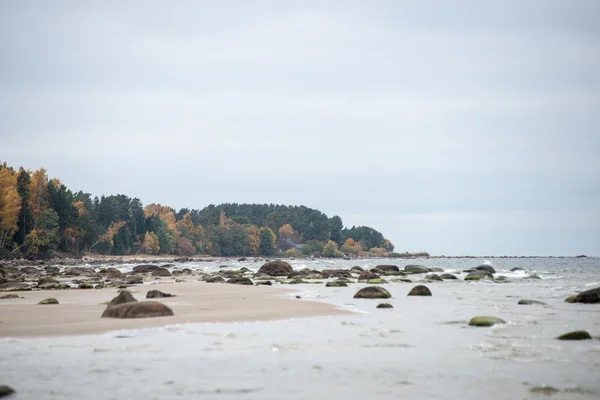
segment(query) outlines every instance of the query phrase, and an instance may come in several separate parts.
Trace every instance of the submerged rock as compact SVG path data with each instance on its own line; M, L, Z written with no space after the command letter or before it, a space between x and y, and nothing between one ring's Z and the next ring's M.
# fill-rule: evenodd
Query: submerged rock
M408 296L432 296L430 289L423 285L419 285L410 290L409 294L408 292Z
M524 271L524 269L520 267L515 267L510 269L511 272L520 271Z
M439 275L435 274L430 274L425 277L425 278L432 281L443 281L443 280Z
M507 323L503 320L499 318L490 316L476 316L478 317L473 317L469 322L469 326L483 327L487 327L492 326L496 324L503 324Z
M10 387L11 386L5 385L0 385L0 397L5 397L15 393L15 390Z
M106 278L115 279L123 279L127 276L125 274L115 268L111 267L108 268L100 272L101 275L105 275L108 277Z
M333 277L340 278L353 278L352 274L349 270L341 269L327 269L329 270L325 270L321 271L321 275L325 278L329 278Z
M325 286L328 287L346 287L348 286L346 282L340 281L335 281L331 282L327 282Z
M378 304L376 308L394 308L392 307L394 306L389 303L381 303L379 304Z
M160 298L171 297L175 297L174 295L167 293L162 292L158 290L152 290L147 292L146 296L147 300L149 298Z
M102 314L101 318L120 318L124 319L137 318L145 318L158 317L173 316L174 314L171 308L159 302L153 301L144 301L142 302L128 303L109 306Z
M459 279L454 275L449 273L445 273L441 275L440 274L440 278L442 278L444 280L454 280Z
M546 305L546 303L534 300L529 300L523 299L518 302L519 305Z
M585 303L587 304L600 303L600 287L582 292L575 296L573 302L578 303Z
M376 278L374 279L370 279L365 282L368 284L386 284L388 283L385 279L381 278Z
M532 274L528 276L523 279L543 279L536 274Z
M138 302L137 301L130 292L126 290L122 290L118 295L109 302L108 307L114 306L116 305L134 302Z
M264 264L258 271L258 273L263 273L272 276L286 276L290 275L293 271L293 269L289 263L282 261L278 260L276 261L271 261Z
M374 268L376 268L384 272L395 272L400 271L399 267L395 265L379 265Z
M535 386L537 387L532 387L529 391L532 393L545 395L550 396L554 395L554 394L559 392L559 389L557 389L551 386Z
M567 298L566 298L564 302L570 303L574 303L577 296L578 295L574 295L572 296L571 296Z
M38 305L44 305L55 304L59 304L58 300L54 298L49 298L42 300L39 303L38 301Z
M585 340L590 339L593 337L586 331L575 331L567 333L556 338L559 340Z
M385 289L381 287L377 286L369 286L359 290L354 296L354 298L372 299L383 298L391 298L391 294Z
M586 331L580 330L579 331L575 331L564 334L556 338L559 340L585 340L592 339L591 335Z
M439 267L431 267L433 268L428 268L428 271L434 273L444 272L444 269L443 269Z
M484 278L488 278L493 279L493 274L487 271L479 270L475 270L468 273L464 280L468 281L471 280L479 280Z

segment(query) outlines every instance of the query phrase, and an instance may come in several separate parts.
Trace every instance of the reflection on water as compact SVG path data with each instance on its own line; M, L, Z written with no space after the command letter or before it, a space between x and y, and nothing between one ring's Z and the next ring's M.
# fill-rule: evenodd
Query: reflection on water
M3 381L19 391L14 399L197 399L294 399L363 398L392 399L411 397L421 399L506 399L543 398L551 395L553 399L600 399L600 340L576 342L558 342L555 337L570 330L583 329L600 336L600 305L566 304L564 298L587 288L600 286L600 262L596 259L494 259L490 262L499 273L511 279L510 283L450 281L426 283L433 293L432 297L407 297L407 293L423 276L414 276L414 284L392 283L385 285L392 295L392 310L375 309L379 301L352 299L353 295L363 283L340 288L327 288L323 285L295 285L304 299L317 299L362 312L354 316L323 317L270 322L191 324L152 329L113 332L102 335L44 339L5 339L0 341L0 367ZM294 268L322 269L358 265L368 269L378 264L390 264L390 260L293 262ZM417 262L464 276L463 270L477 265L484 260L464 259L434 259ZM468 320L475 315L494 315L508 322L489 328L467 327ZM188 263L185 267L203 270L217 270L220 263ZM546 306L516 304L522 298L545 302ZM262 263L231 263L232 267L246 266L256 271ZM525 279L534 272L543 279ZM525 271L508 271L519 266Z

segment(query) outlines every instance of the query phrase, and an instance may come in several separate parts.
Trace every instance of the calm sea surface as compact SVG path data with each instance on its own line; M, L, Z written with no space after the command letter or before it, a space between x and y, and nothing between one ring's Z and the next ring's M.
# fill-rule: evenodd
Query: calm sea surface
M413 283L392 283L384 285L391 293L394 310L376 309L377 300L352 299L354 293L366 284L352 284L347 288L326 288L323 283L282 287L297 289L302 298L331 303L358 312L355 316L311 318L268 322L196 324L180 325L157 329L112 332L100 335L41 339L0 339L0 382L19 390L14 399L254 399L478 399L600 399L600 304L591 305L563 303L565 298L584 290L600 286L600 258L492 259L488 262L501 274L511 279L507 284L488 281L464 282L462 270L484 263L484 259L374 260L346 261L290 261L294 268L326 269L358 265L368 268L381 264L419 264L459 274L461 280L426 283L433 293L433 297L406 297L407 292L425 275L412 275ZM475 315L490 315L502 318L509 323L489 328L467 327L468 320ZM556 341L555 336L578 329L588 330L596 339L576 342ZM215 271L222 262L177 265L203 271ZM256 271L263 262L228 262L234 268L244 266ZM548 305L517 305L519 299L540 300ZM543 279L525 279L533 272ZM512 267L521 267L526 271L508 272ZM124 265L120 269L128 272L134 265Z

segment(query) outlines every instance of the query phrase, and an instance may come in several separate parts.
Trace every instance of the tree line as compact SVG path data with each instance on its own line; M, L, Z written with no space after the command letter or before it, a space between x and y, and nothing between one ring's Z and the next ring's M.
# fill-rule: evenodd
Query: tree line
M74 255L93 253L109 255L162 254L188 256L203 254L214 256L271 256L275 255L340 257L346 255L357 256L366 252L371 255L384 256L393 251L394 245L376 230L366 226L345 228L339 216L329 217L320 211L303 206L291 206L268 204L245 204L229 203L208 206L202 209L175 208L153 203L144 206L140 200L122 194L96 197L81 191L74 193L56 178L49 179L46 170L42 168L34 171L13 168L4 163L0 165L0 259L22 256L30 258L47 258L59 252Z

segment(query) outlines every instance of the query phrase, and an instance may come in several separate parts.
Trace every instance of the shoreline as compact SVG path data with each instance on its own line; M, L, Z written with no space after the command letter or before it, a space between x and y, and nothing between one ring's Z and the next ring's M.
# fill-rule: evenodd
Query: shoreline
M5 300L0 304L0 338L33 338L101 334L112 331L135 329L154 328L187 323L217 323L280 320L323 316L352 315L356 314L327 303L286 297L281 296L296 290L257 286L224 285L192 281L177 283L156 281L160 283L131 287L130 291L138 301L145 301L146 292L150 290L158 290L175 295L175 297L152 299L165 304L173 309L175 315L171 317L128 319L100 318L102 312L106 309L106 305L101 303L109 301L119 293L117 289L99 289L59 291L55 290L44 290L11 292L25 298ZM59 305L37 305L39 301L51 297L55 298L59 301Z

